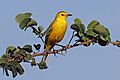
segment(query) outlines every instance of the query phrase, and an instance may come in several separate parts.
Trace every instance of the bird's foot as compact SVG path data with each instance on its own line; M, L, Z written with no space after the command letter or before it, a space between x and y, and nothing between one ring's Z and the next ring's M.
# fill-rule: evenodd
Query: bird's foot
M67 53L67 47L66 46L62 46L62 51L66 51L64 52Z
M58 53L58 51L53 49L53 53L55 57L57 57L56 53Z
M55 44L58 46L62 47L62 51L66 51L64 52L67 53L67 46L59 45L61 44ZM63 53L62 54L63 56Z

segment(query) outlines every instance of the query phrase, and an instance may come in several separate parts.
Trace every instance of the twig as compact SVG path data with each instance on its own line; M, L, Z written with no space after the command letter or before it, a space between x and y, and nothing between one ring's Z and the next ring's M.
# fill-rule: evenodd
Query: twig
M75 31L73 31L72 36L70 40L67 45L71 45L70 44L72 40L75 35L74 36Z
M37 37L41 39L44 44L45 42L40 34L39 36Z

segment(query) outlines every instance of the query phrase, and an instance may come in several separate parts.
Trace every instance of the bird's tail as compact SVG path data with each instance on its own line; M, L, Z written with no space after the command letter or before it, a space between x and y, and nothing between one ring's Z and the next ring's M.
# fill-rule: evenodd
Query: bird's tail
M48 60L48 58L49 54L45 54L47 55L43 56L42 60L45 62L49 61ZM51 51L52 47L53 46L44 46L45 51L48 52L46 51Z

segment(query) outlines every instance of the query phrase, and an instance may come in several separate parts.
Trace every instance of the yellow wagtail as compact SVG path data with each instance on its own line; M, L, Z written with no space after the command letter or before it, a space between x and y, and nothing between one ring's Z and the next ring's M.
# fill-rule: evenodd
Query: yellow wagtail
M47 51L49 51L58 43L62 40L65 34L67 28L67 24L66 19L68 16L72 16L72 15L64 11L61 11L57 13L55 18L51 24L50 25L48 29L45 31L49 32L46 34L45 41L44 49ZM45 62L47 62L48 54L42 57L44 58L42 60Z

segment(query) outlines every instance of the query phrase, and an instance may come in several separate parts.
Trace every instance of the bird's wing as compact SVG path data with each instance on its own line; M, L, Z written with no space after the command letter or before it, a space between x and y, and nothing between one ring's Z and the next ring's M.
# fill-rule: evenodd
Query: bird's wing
M47 30L42 33L41 34L42 37L46 35L49 35L52 29L52 27L50 26L46 29Z
M44 32L46 34L45 39L45 44L46 46L46 44L48 40L48 38L51 32L52 32L52 29L51 24L48 29ZM44 47L45 50L45 46L44 45Z

